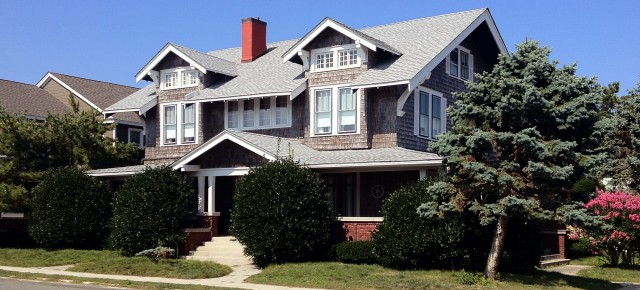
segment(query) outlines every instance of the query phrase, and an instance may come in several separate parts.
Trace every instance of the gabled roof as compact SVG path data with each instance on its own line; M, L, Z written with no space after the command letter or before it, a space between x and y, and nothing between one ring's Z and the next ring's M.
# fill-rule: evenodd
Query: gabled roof
M338 167L342 168L365 167L426 166L440 166L443 159L436 154L412 150L398 147L374 149L319 151L304 145L299 139L285 138L239 131L226 130L196 148L170 165L175 169L180 169L203 154L211 150L223 141L229 140L269 160L291 156L295 160L313 169L321 169Z
M0 105L5 111L20 114L25 114L30 117L45 118L49 113L58 114L63 114L71 109L44 90L34 85L21 83L7 80L0 80Z
M327 28L331 28L356 41L374 51L377 51L378 48L382 49L397 55L403 54L383 41L371 36L364 32L352 28L333 19L326 17L308 33L294 44L290 49L285 52L282 56L284 62L288 61L293 57L297 55L298 51L305 47L308 44Z
M234 63L217 57L205 54L189 48L171 43L167 43L136 75L136 82L146 78L149 72L170 53L174 53L204 74L209 71L230 76L237 76L237 71Z
M106 108L104 111L105 114L110 114L124 112L139 112L139 114L144 114L147 110L151 108L157 104L157 98L155 84L152 83L143 88L140 89L112 105Z
M267 45L267 52L252 62L241 63L241 47L208 52L208 54L232 62L236 62L236 67L238 72L237 76L224 82L214 84L204 90L195 92L186 97L193 100L218 99L233 99L262 96L285 95L291 95L292 99L298 93L302 92L306 87L306 81L302 66L290 62L282 64L280 55L296 41L294 40L272 43Z
M55 81L92 107L101 112L109 106L119 101L137 90L137 88L105 82L67 75L58 73L48 72L37 84L38 87L42 88L50 81Z
M166 164L151 164L149 165L139 165L120 167L109 168L99 169L87 171L87 174L91 176L100 176L104 177L113 176L130 176L143 171L147 168L155 168Z

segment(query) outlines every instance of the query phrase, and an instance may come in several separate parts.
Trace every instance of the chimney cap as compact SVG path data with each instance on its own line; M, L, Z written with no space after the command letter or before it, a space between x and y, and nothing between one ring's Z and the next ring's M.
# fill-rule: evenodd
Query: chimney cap
M241 22L258 22L266 25L267 23L261 20L260 21L260 17L247 17L249 18L245 18L241 19Z

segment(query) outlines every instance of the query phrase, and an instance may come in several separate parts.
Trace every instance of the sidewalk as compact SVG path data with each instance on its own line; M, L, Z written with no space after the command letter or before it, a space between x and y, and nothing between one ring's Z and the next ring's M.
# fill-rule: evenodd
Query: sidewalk
M574 276L578 276L578 272L584 269L592 268L594 266L578 265L566 265L545 269L545 271L556 272L567 275ZM616 283L621 285L622 287L617 290L640 290L640 284L636 283L622 282L611 282Z
M201 279L181 279L173 278L151 277L132 276L122 275L100 274L65 271L70 266L42 267L36 267L32 268L0 266L0 270L11 271L15 272L51 275L61 275L88 278L117 280L143 282L150 282L187 285L199 285L219 287L247 289L266 290L308 290L311 288L300 288L280 286L246 283L242 282L248 275L251 269L244 269L246 272L241 269L236 269L229 275L217 278ZM243 280L239 278L244 277Z

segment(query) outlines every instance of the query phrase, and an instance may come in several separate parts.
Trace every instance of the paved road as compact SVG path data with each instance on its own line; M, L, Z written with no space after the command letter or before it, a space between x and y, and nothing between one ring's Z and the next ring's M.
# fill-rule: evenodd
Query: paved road
M37 282L5 278L0 278L0 289L5 290L62 290L66 289L77 290L88 290L121 289L128 289L126 288L104 287L98 286L86 285L82 285L66 283Z

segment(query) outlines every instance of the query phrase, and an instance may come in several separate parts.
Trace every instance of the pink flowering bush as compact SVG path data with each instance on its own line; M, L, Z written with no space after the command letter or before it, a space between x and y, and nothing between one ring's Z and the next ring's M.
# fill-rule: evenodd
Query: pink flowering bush
M589 214L600 220L599 226L589 227L585 228L587 234L590 238L593 244L607 260L608 264L615 266L620 262L623 265L630 265L635 264L635 257L640 249L640 196L632 194L626 193L620 190L613 192L609 192L602 190L597 190L597 196L584 205L588 211Z

